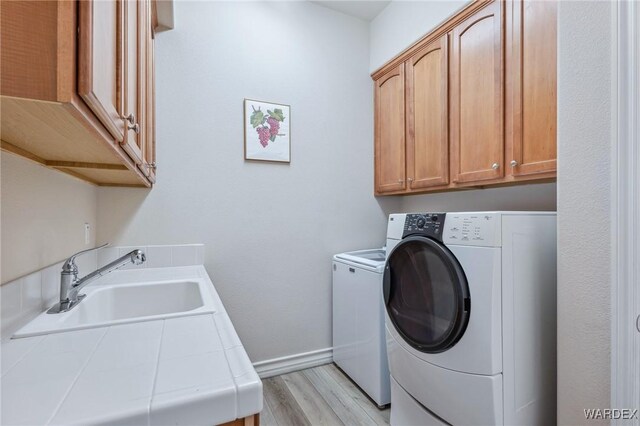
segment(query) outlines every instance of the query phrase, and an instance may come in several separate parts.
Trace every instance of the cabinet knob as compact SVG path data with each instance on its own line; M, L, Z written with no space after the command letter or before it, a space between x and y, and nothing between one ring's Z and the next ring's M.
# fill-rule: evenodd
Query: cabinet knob
M136 134L139 134L140 130L140 127L138 123L134 123L136 124L128 124L127 127L129 130L133 130Z
M131 113L126 116L122 117L124 120L128 122L127 127L128 130L133 130L138 135L140 131L140 127L138 123L136 123L135 114Z
M402 183L405 181L402 179L398 179L398 183Z
M124 117L122 117L122 118L127 121L132 125L134 125L136 121L135 119L135 115L132 113L131 113Z
M500 166L499 163L493 163L492 168L494 170L498 170Z
M155 161L149 164L150 169L151 168L155 170L157 168L156 163Z
M409 183L413 182L413 178L408 178L408 180L407 178L408 182L411 182Z
M518 166L518 162L516 160L512 160L510 163L511 166L514 167Z

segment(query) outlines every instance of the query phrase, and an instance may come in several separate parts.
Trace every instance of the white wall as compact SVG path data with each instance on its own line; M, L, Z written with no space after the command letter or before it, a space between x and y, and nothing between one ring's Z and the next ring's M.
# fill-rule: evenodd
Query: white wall
M469 0L412 1L394 0L370 23L370 72L374 71L430 31L467 4Z
M92 231L89 245L85 245L84 230L84 223L89 223L94 230L97 220L97 187L56 171L51 170L16 155L2 152L0 172L1 176L1 268L1 282L6 283L14 279L55 263L78 251L92 246L96 240Z
M199 242L207 244L205 262L237 330L253 362L331 346L331 254L343 251L383 245L387 213L398 208L397 198L373 198L373 90L369 72L368 26L365 22L307 2L175 2L176 29L157 36L157 83L158 185L152 190L100 188L98 239L124 245ZM291 165L248 162L243 161L243 101L243 97L291 104L292 156Z
M558 97L558 351L558 424L585 424L583 408L608 408L610 404L610 337L611 247L610 232L611 170L610 145L612 122L611 52L616 50L612 45L612 5L608 2L559 2Z
M470 190L404 197L401 204L401 208L403 212L440 211L488 211L493 210L556 211L556 183L550 183L540 184L521 185L510 187Z

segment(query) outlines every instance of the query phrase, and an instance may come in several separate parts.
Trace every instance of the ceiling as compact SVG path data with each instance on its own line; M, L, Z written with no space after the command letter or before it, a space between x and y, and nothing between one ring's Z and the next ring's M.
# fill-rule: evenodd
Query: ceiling
M370 21L378 15L392 0L326 0L322 1L318 0L312 0L312 3L318 4L331 9L362 19L366 21Z

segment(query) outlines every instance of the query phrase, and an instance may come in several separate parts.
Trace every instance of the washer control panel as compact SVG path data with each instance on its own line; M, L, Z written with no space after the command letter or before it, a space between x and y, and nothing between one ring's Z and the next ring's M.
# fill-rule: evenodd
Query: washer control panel
M445 222L445 213L416 213L414 214L406 214L405 224L404 225L403 238L412 235L420 235L430 237L442 242L443 229Z
M479 246L496 247L501 245L501 215L498 213L450 213L447 214L443 232L443 243L450 244Z

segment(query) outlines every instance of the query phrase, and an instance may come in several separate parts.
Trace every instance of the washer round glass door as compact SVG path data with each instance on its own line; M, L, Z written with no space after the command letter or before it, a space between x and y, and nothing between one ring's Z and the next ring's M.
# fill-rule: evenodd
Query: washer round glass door
M429 238L418 236L404 238L391 252L386 262L384 274L384 296L386 309L390 319L398 332L411 346L425 353L436 353L445 351L454 345L463 335L469 319L470 307L469 288L464 272L454 255L443 245Z

